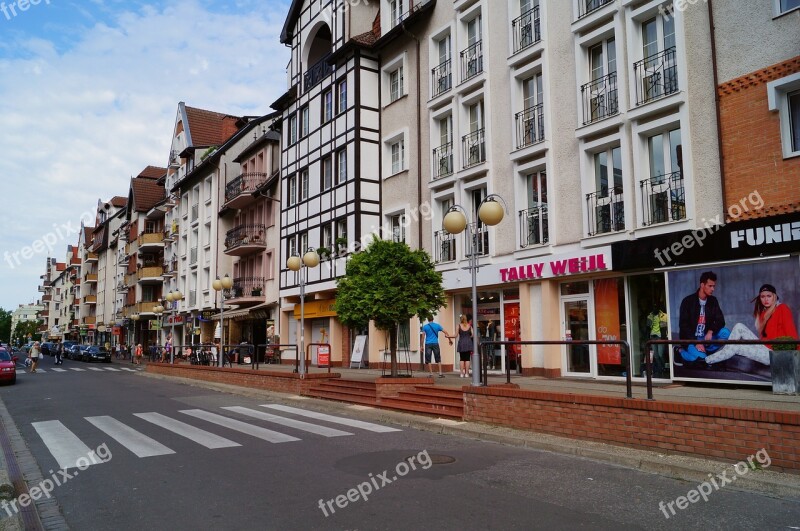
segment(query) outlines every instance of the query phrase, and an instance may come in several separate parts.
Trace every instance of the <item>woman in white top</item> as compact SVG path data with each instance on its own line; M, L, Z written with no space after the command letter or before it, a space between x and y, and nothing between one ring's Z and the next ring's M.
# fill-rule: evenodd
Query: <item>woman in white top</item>
M29 354L30 359L31 357L31 366L30 373L35 373L37 368L40 355L40 344L37 340L31 348Z

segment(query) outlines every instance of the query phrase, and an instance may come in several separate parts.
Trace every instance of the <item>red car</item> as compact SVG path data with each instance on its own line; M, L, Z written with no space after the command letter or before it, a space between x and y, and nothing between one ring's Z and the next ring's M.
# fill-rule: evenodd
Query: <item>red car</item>
M9 382L10 384L14 384L16 380L16 367L17 357L10 354L10 352L3 348L0 348L0 382Z

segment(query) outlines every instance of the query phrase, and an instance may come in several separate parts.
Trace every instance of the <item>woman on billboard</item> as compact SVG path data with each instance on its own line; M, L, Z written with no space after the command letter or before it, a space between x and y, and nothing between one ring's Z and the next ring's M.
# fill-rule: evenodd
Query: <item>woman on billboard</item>
M788 306L780 301L774 286L770 284L763 284L760 289L757 296L753 299L756 335L745 325L738 322L732 329L730 335L727 339L732 340L742 339L747 340L768 340L787 336L798 340L798 335L793 316ZM710 365L726 360L737 354L766 365L770 365L770 355L771 345L734 345L730 344L724 346L715 353L706 357L706 362Z

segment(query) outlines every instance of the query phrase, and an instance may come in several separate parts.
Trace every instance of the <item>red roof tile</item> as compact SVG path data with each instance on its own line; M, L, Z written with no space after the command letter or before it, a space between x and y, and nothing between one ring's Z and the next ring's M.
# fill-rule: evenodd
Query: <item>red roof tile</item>
M91 241L91 236L95 228L96 227L84 227L84 241L88 243Z
M163 184L159 184L156 180L149 178L134 178L131 183L132 191L132 201L134 210L138 212L146 212L165 198L165 189Z
M110 203L114 206L119 208L124 207L127 205L127 198L120 196L115 196L111 198Z
M369 31L355 36L351 39L361 45L368 46L372 46L377 40L376 35L371 31Z
M166 175L168 169L149 165L136 177L148 178L153 179L158 179Z
M191 138L192 145L195 147L208 146L220 146L238 131L237 123L239 117L229 115L186 106L185 110L189 122L188 127Z
M56 271L64 271L66 267L66 264L64 263L56 263Z

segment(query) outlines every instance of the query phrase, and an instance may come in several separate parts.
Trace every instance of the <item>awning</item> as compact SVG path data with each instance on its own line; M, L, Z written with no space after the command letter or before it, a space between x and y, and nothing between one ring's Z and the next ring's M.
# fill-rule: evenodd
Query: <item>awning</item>
M263 303L244 309L238 309L224 312L224 319L245 320L247 318L261 318L261 315L254 315L251 317L251 311L254 314L260 314L263 309L273 306L273 303ZM217 314L212 317L212 320L220 320L223 314ZM264 316L265 320L268 317Z

